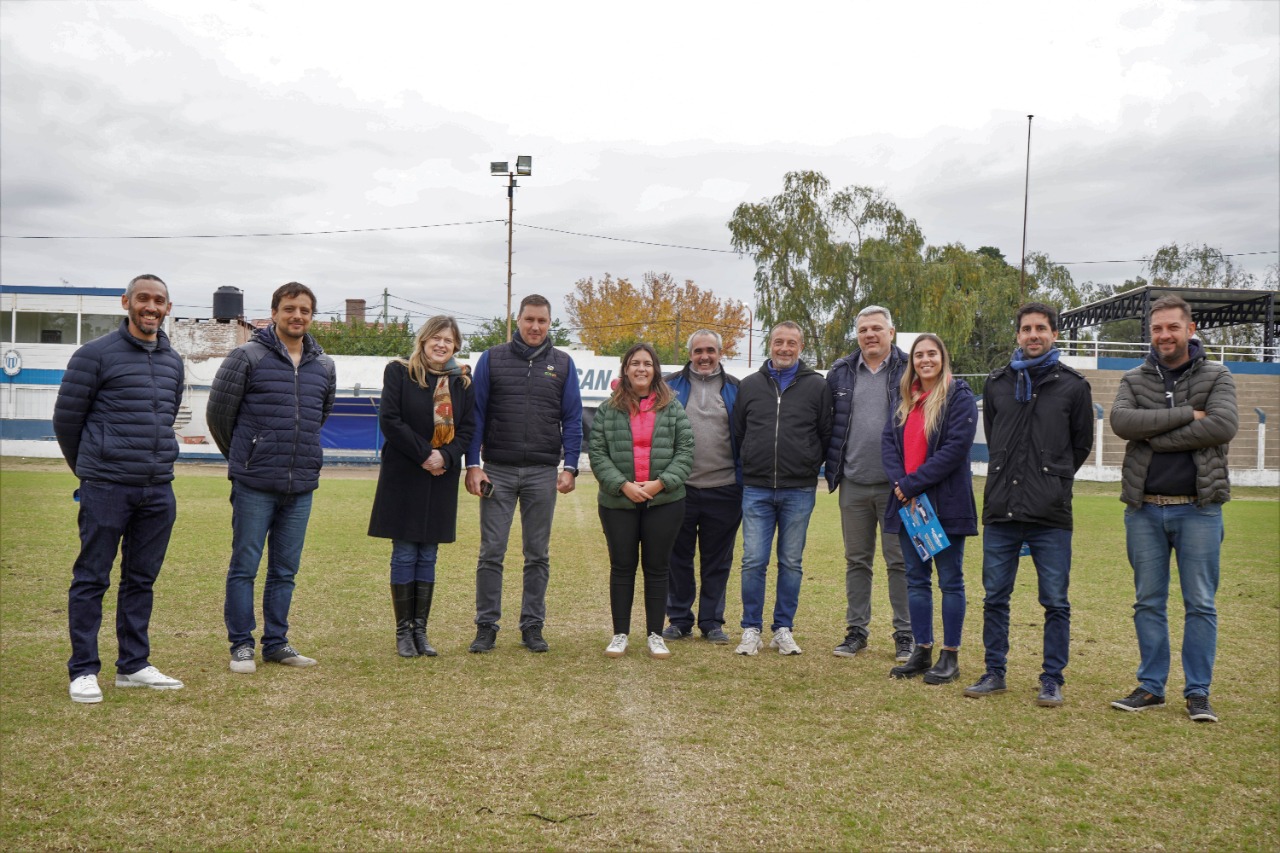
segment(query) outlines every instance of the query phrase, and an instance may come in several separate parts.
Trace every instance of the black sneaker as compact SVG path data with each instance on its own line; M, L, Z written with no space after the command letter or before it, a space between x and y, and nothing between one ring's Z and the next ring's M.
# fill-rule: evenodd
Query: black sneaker
M300 654L290 645L286 644L270 652L264 652L263 657L265 661L296 667L308 667L316 665L317 660Z
M1004 678L988 671L974 684L966 688L963 692L964 697L979 698L990 695L1007 693L1006 682Z
M896 661L901 663L909 660L913 651L915 646L913 636L910 631L902 631L894 633L895 651L895 657Z
M469 648L470 653L487 653L494 649L499 628L495 623L477 623L476 636Z
M688 638L692 636L692 628L684 629L674 624L670 624L663 630L661 634L664 640L670 641L674 641Z
M1165 705L1165 698L1150 693L1143 688L1139 687L1126 697L1112 702L1110 706L1121 711L1137 712L1156 707L1161 707Z
M549 651L549 646L542 636L542 625L532 625L521 630L521 645L524 645L530 652L541 653Z
M712 644L721 645L727 645L731 642L729 637L722 627L715 626L704 632L703 636L706 641Z
M1064 702L1061 686L1054 679L1047 677L1041 677L1041 689L1036 699L1036 705L1043 707L1060 707Z
M856 656L859 652L867 647L867 635L857 628L849 628L844 639L833 651L833 655L846 658Z
M1197 722L1218 722L1218 718L1210 706L1207 696L1193 695L1186 698L1187 712L1191 720Z

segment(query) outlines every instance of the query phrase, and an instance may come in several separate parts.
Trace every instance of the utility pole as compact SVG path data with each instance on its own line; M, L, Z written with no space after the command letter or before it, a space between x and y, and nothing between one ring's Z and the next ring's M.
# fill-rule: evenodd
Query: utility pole
M512 302L513 248L513 224L514 202L514 190L517 185L514 172L509 173L508 196L509 202L508 225L507 290L506 323L506 337L509 343L512 339L512 318L511 314Z
M388 328L389 316L389 295L388 290L384 288L383 298L382 319L382 328L384 329Z
M1024 187L1024 215L1020 277L1020 301L1024 304L1026 300L1025 277L1027 224L1029 200L1029 169L1031 134L1031 123L1034 115L1027 115L1028 123L1026 158L1026 167Z
M680 360L680 337L681 311L677 306L675 317L675 336L673 354L673 364L679 364Z

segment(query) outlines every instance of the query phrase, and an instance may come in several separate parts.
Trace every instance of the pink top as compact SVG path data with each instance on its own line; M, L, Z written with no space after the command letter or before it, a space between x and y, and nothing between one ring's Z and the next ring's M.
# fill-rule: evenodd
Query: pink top
M651 396L640 400L639 411L630 417L630 426L633 444L633 454L636 482L644 482L650 479L650 464L655 415L653 411L654 402Z

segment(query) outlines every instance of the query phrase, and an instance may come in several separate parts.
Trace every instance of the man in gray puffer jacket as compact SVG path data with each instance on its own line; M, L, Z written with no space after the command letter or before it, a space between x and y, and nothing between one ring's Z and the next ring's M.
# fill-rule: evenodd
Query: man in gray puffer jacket
M1230 498L1227 459L1228 444L1239 428L1234 381L1224 365L1208 361L1195 332L1188 302L1177 296L1165 296L1152 303L1150 318L1152 349L1145 362L1124 374L1110 415L1113 432L1128 441L1123 466L1122 489L1129 560L1133 568L1136 593L1134 619L1140 652L1139 685L1129 696L1111 703L1118 710L1139 711L1164 705L1165 688L1171 663L1167 611L1171 551L1176 551L1185 610L1182 658L1185 680L1184 695L1189 716L1196 722L1217 722L1208 700L1216 649L1217 631L1215 596L1219 580L1219 552L1223 536L1222 505Z

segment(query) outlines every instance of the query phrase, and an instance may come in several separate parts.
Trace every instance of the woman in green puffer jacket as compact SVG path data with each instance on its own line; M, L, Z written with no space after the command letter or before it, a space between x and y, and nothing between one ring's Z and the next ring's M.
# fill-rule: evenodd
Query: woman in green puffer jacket
M691 472L694 443L692 430L684 410L664 380L657 355L652 345L641 343L630 348L621 360L621 374L610 399L597 410L589 442L591 467L599 485L598 509L610 556L610 598L614 635L605 652L609 657L621 657L627 649L637 565L642 565L648 650L653 658L668 658L670 654L661 635L665 616L670 554L684 516L685 480Z

